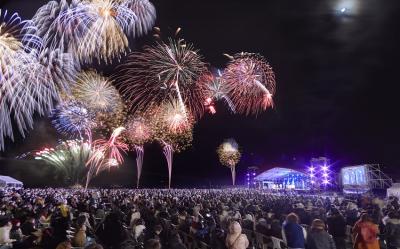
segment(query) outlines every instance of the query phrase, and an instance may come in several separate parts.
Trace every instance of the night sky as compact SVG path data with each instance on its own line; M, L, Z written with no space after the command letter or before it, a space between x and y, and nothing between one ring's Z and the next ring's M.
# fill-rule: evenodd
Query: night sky
M173 33L177 27L182 27L182 36L200 50L206 61L214 67L223 68L227 61L223 53L232 54L243 51L260 53L270 62L276 74L277 90L274 109L266 111L257 117L248 117L229 114L225 106L219 105L216 116L206 115L195 127L193 148L174 156L173 186L213 186L230 183L230 170L219 164L215 150L225 138L235 138L241 147L244 156L238 166L239 182L243 182L243 174L247 166L257 166L264 170L278 166L303 169L311 157L328 156L337 168L347 165L366 163L379 163L394 177L400 176L400 155L399 82L399 55L400 33L398 29L400 5L399 0L304 0L300 1L286 0L212 0L193 1L183 0L153 0L158 13L156 25L165 33ZM34 129L24 141L19 139L15 144L8 143L3 157L12 158L24 152L56 144L60 137L46 118L37 118ZM142 179L143 185L151 187L165 186L167 182L167 167L160 147L156 144L146 146ZM30 161L21 162L0 159L0 174L8 174L22 178L28 184L47 184L51 180ZM96 178L95 184L133 186L136 178L135 156L131 152L122 167ZM36 0L1 0L0 8L19 12L23 18L31 18L37 9L48 1ZM139 48L153 38L149 35L136 41L131 48ZM108 67L106 73L113 73L113 67ZM343 14L339 11L346 8Z

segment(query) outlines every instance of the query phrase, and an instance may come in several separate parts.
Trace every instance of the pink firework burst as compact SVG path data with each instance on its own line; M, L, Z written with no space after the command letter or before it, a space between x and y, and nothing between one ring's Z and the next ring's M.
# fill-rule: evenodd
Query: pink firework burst
M261 111L273 106L273 96L275 93L275 88L276 84L275 79L275 75L271 67L268 63L261 55L249 53L239 53L231 57L231 62L230 62L222 75L222 79L227 90L227 94L230 98L235 107L237 113L242 113L247 115L252 114L257 114Z

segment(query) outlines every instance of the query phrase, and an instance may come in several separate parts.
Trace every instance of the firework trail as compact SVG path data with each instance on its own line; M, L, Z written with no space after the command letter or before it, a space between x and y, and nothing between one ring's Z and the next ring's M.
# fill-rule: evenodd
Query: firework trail
M227 139L218 147L217 152L220 161L222 165L229 167L231 171L233 185L235 185L236 173L236 169L235 171L236 166L240 160L241 156L241 151L240 153L239 147L237 143L234 139Z

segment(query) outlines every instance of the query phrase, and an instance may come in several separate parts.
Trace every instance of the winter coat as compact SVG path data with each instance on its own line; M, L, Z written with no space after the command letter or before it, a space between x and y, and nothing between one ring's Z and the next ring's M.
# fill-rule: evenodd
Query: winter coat
M307 235L306 246L307 249L336 249L335 243L334 242L331 236L326 231L322 230L323 231L312 231Z
M387 245L393 247L400 247L400 220L398 219L388 219L386 222L385 231L384 235Z
M305 248L305 244L306 232L304 228L298 224L297 223L285 222L283 225L282 231L282 235L283 239L286 243L289 248Z
M340 237L346 237L346 222L343 216L341 215L333 215L329 217L328 216L327 222L329 235L330 233L334 238Z

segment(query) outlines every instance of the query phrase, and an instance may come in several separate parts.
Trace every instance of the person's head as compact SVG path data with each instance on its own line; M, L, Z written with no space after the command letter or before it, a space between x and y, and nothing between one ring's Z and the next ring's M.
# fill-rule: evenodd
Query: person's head
M20 226L20 221L18 219L14 219L13 218L12 223L13 228L19 228Z
M153 239L148 240L145 244L145 249L161 249L161 242L160 244L159 240Z
M371 219L368 213L362 213L360 219L362 222L366 222L371 221Z
M291 213L287 215L286 220L288 223L299 223L299 216L298 218L297 214L293 213Z
M66 241L64 242L63 242L59 244L58 245L56 248L57 249L72 249L72 246L70 241Z
M338 209L334 207L332 208L331 209L331 214L335 216L341 215L340 214L340 213Z
M315 231L321 231L325 230L325 224L322 220L318 219L314 219L316 220L313 220L311 227L312 230Z
M242 231L241 225L238 223L240 222L235 221L231 222L231 223L229 227L229 233L232 234L240 234Z
M88 245L83 249L103 249L102 245L96 243L93 243Z

